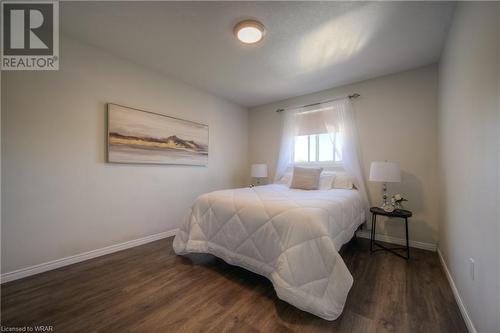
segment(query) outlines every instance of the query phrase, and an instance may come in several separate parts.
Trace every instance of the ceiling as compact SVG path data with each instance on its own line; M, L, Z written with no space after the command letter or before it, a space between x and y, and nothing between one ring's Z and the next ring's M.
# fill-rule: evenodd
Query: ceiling
M414 68L436 62L439 58L453 13L454 3L446 2L61 2L61 24L63 33L149 68L247 107L255 106L337 86ZM267 33L263 41L255 45L243 45L234 38L232 31L233 25L243 18L256 18L266 26Z

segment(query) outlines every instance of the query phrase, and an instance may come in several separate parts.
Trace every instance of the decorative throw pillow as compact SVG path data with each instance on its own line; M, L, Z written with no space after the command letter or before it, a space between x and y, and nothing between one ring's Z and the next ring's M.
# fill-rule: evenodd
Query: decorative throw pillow
M321 171L322 173L323 168L312 168L294 167L293 174L292 182L290 188L309 190L317 190L319 185L320 177Z
M334 172L323 171L320 176L319 190L328 190L332 189L334 180L336 175Z
M353 189L354 187L351 176L348 173L344 172L340 172L338 173L337 173L335 178L333 182L333 188L340 189Z

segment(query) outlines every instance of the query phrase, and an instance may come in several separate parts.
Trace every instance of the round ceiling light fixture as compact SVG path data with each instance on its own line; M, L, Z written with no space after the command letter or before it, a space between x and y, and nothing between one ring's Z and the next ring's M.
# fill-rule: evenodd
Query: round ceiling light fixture
M264 26L261 22L254 20L245 20L236 24L234 28L234 33L238 40L246 44L253 44L258 42L262 40L264 36L265 32Z

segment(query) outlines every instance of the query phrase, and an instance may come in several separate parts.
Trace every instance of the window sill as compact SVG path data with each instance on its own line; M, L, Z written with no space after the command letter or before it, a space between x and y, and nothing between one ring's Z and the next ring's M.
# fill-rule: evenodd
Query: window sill
M297 162L293 163L294 166L305 167L324 167L341 168L343 167L341 162Z

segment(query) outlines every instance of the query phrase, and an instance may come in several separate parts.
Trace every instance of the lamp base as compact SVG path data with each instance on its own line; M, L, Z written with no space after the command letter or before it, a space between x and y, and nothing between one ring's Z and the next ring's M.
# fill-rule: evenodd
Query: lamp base
M396 209L395 208L392 204L388 203L384 203L386 204L383 204L380 208L384 210L386 212L392 212Z
M382 188L382 195L383 201L381 206L379 207L382 209L387 212L391 212L394 211L394 207L387 199L387 184L385 183L383 183Z

